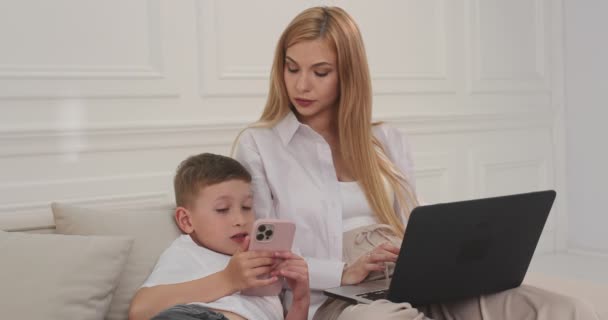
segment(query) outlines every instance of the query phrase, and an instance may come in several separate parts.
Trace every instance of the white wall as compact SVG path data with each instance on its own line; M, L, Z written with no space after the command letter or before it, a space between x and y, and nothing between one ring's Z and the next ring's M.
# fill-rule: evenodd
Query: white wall
M608 217L606 184L608 180L608 125L608 81L605 77L608 73L608 43L605 39L605 32L608 28L608 1L593 1L565 0L565 44L567 115L567 162L569 227L570 227L569 245L572 250L608 254Z
M419 192L429 203L551 188L560 194L545 230L539 251L547 252L565 247L567 217L564 210L565 163L563 114L561 2L553 0L386 0L321 1L131 0L55 0L51 2L4 0L0 6L0 227L15 229L53 224L48 205L52 200L79 203L131 203L161 201L171 197L171 176L178 162L189 154L205 151L227 153L235 132L257 118L264 103L273 48L281 31L294 15L312 3L335 3L345 7L358 20L367 46L373 78L375 118L389 121L410 135L415 150L416 172Z

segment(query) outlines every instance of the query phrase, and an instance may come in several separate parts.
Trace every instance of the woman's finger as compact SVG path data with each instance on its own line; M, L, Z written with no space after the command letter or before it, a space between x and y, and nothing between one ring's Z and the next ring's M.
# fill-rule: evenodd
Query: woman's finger
M366 264L365 267L366 271L383 271L385 270L385 266L384 264L374 263L368 263L370 264Z
M376 263L381 262L396 262L398 256L391 253L375 253L370 255L368 261Z
M384 242L375 248L380 250L387 251L394 254L399 254L400 248L388 242Z

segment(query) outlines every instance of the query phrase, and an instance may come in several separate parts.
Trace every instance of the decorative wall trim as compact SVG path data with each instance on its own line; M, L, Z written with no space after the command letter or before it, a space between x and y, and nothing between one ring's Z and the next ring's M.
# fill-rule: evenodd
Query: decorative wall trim
M227 123L205 123L141 124L80 128L30 128L0 129L0 158L5 157L96 152L149 149L178 148L196 146L222 146L231 145L238 132L252 122L239 121ZM443 134L457 132L491 131L530 128L547 127L551 125L546 115L516 114L472 114L466 115L395 116L378 118L379 121L385 121L411 134Z
M578 255L590 256L604 258L608 258L608 252L606 251L595 250L579 249L570 248L566 250L566 253Z
M6 205L0 206L0 229L8 231L23 231L54 228L54 221L49 202L34 203L17 205ZM167 193L160 192L156 193L149 193L135 194L120 196L71 199L59 199L55 201L63 203L77 205L87 207L110 208L116 206L128 206L142 204L159 204L168 202L168 198Z
M0 131L0 157L27 156L50 154L63 154L131 150L177 148L193 146L214 146L231 144L238 131L246 126L244 122L237 124L208 124L142 125L70 129L28 129L4 130Z

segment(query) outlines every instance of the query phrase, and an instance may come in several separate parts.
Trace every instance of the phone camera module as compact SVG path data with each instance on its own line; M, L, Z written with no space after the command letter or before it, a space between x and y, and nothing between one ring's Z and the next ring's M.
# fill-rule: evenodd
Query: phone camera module
M258 234L257 234L256 238L259 242L260 241L264 240L264 234L260 233Z

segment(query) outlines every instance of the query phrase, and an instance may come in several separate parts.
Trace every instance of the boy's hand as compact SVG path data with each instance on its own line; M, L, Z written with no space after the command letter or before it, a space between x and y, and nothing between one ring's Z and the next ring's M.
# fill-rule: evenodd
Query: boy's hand
M267 285L278 281L278 277L274 276L267 279L257 279L258 276L269 273L272 269L274 260L272 252L256 251L247 251L250 239L248 235L238 250L234 254L226 267L223 271L234 292L240 291L245 289Z
M307 309L310 302L310 293L308 267L306 261L301 257L290 252L276 252L274 256L275 258L279 258L284 260L276 266L276 267L270 274L274 277L281 276L285 277L287 283L293 294L293 303L305 304Z

